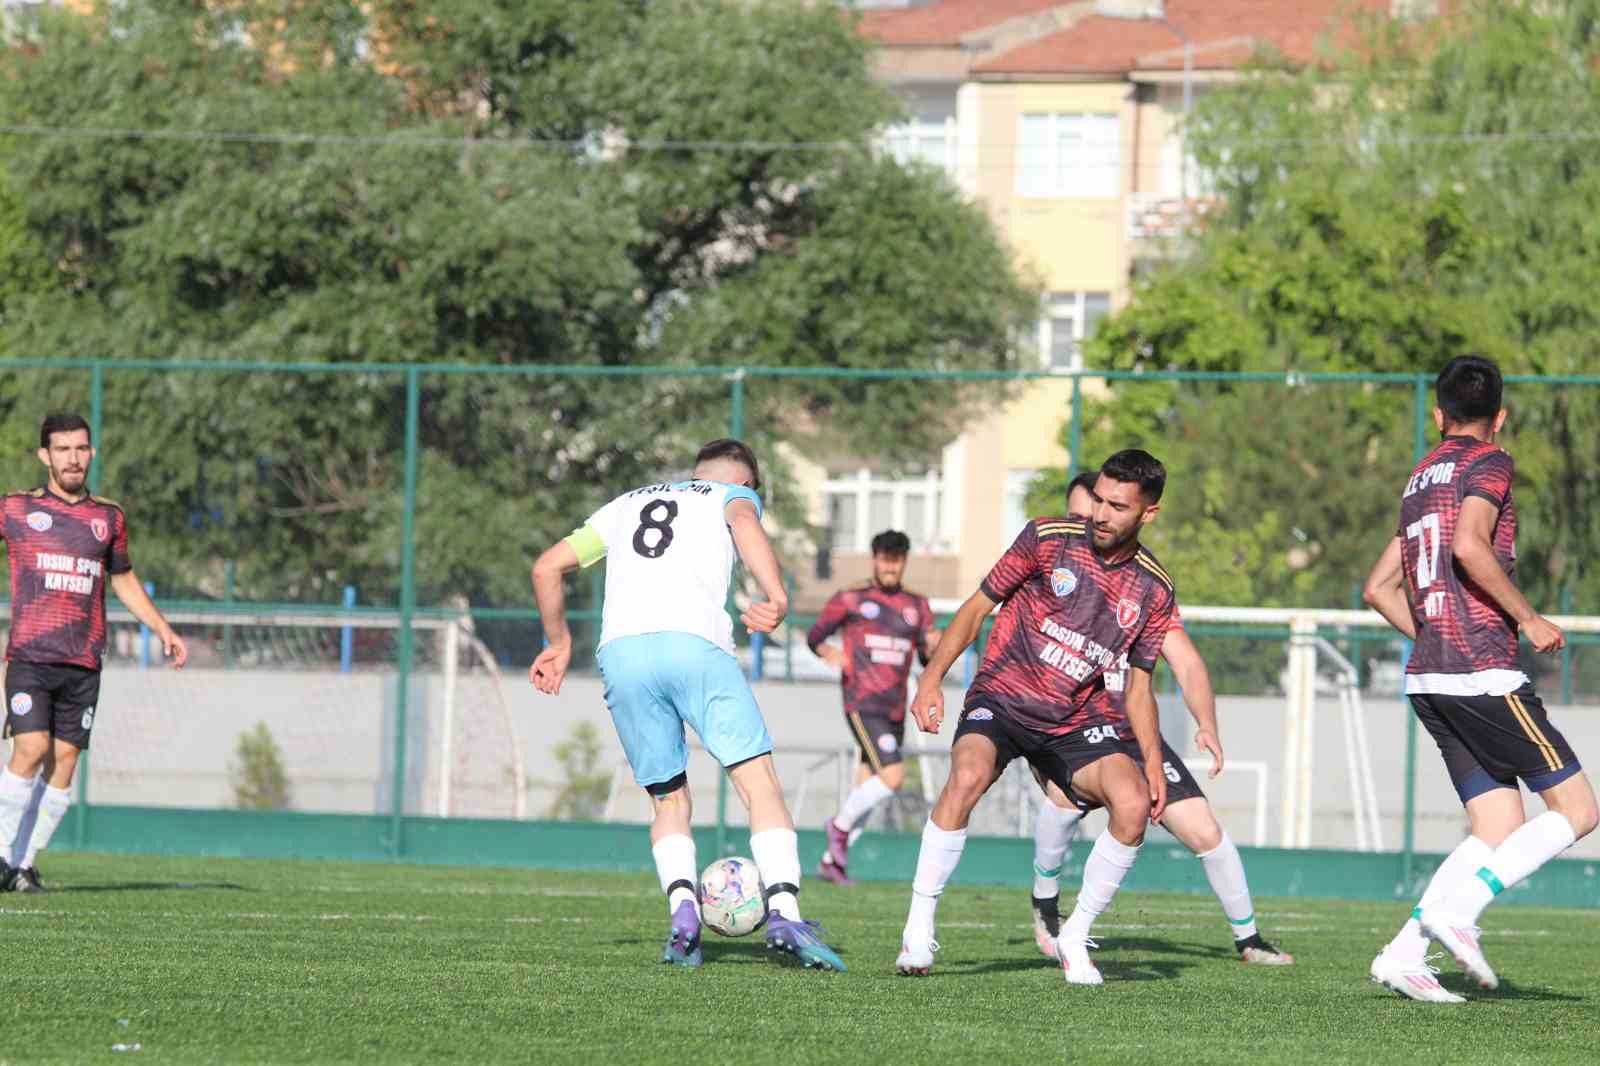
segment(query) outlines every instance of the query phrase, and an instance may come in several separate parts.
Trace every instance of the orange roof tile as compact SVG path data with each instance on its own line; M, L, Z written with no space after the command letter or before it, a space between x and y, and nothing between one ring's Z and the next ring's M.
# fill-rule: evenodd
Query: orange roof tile
M870 10L862 13L861 28L865 35L880 45L958 45L965 35L1011 19L1066 5L1071 0L940 0L936 3L907 9Z

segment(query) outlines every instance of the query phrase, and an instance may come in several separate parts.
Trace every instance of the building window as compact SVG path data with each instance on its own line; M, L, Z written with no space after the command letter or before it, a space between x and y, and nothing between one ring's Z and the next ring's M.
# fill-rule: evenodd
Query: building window
M884 132L883 142L890 155L901 164L920 162L953 176L956 169L957 141L955 120L953 116L939 117L922 117L890 127Z
M1085 198L1116 198L1121 191L1120 123L1116 113L1063 114L1023 114L1021 121L1017 193L1025 197Z
M901 530L907 534L913 552L941 553L948 549L939 536L940 483L938 473L931 471L921 477L892 479L878 476L865 468L853 473L830 478L823 486L828 524L827 542L835 552L868 552L872 536L887 529Z
M1093 335L1100 321L1110 311L1110 294L1105 292L1068 292L1049 294L1045 302L1045 310L1039 325L1039 349L1045 369L1070 370L1082 368L1082 342Z

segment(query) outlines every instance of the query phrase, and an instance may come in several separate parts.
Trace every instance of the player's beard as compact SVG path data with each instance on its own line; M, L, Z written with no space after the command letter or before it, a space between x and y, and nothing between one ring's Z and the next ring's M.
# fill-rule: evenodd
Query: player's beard
M1106 544L1102 545L1097 536L1090 539L1096 552L1103 557L1117 553L1131 542L1136 541L1139 528L1136 524L1118 537L1113 533L1114 539ZM1101 533L1101 527L1097 525L1093 527L1095 534Z
M74 494L84 491L86 485L88 469L84 468L76 472L72 472L65 469L57 470L52 467L52 476L55 482L66 492Z
M882 579L875 576L874 582L880 590L889 593L897 593L901 588L901 581L897 580L892 583L887 582Z

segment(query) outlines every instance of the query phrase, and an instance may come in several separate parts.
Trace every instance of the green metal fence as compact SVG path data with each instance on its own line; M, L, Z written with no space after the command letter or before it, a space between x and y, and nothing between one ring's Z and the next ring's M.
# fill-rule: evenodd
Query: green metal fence
M955 372L807 367L713 367L539 364L309 363L36 358L0 363L0 408L8 412L0 472L12 479L30 475L29 440L42 407L87 408L100 454L90 487L133 492L135 561L139 561L141 508L188 507L200 572L226 567L220 594L177 588L195 609L272 599L339 609L340 578L311 575L288 596L234 596L237 582L261 589L252 544L283 553L297 550L294 538L274 539L306 518L293 507L265 499L271 485L295 477L351 480L348 500L329 503L326 519L369 573L393 575L391 585L361 599L368 608L396 612L393 773L387 805L393 853L403 852L408 724L418 621L466 612L482 627L506 626L532 650L538 633L526 581L527 542L506 543L503 577L468 603L426 602L429 575L450 570L483 530L514 526L517 508L540 513L543 529L580 522L588 507L627 486L610 482L605 468L559 469L551 476L533 466L560 449L518 440L520 414L560 439L562 418L581 416L603 394L635 417L604 416L612 446L591 448L593 455L666 463L682 443L722 433L771 441L782 435L753 416L815 387L866 389L853 402L871 402L872 387L975 390L999 404L1008 389L1047 379L1071 385L1060 419L1067 464L1053 476L1069 478L1116 426L1107 419L1108 404L1141 402L1164 411L1184 409L1195 426L1226 400L1246 410L1295 396L1312 411L1324 397L1409 432L1410 448L1394 464L1415 462L1431 441L1431 374L1236 373L1163 371ZM1600 400L1600 374L1557 378L1509 378L1512 396L1558 396L1563 425L1553 430L1546 417L1509 446L1532 450L1545 471L1575 469L1595 446L1560 439L1575 410ZM230 419L270 414L273 448L298 438L310 456L326 441L351 442L340 455L367 463L365 471L320 470L302 455L289 475L276 468L266 441L229 444ZM1577 635L1558 667L1562 703L1588 690L1596 635ZM1202 641L1282 641L1287 629L1201 626L1193 630ZM343 417L319 421L299 409L306 387L341 398ZM195 471L185 469L182 491L147 481L147 470L167 471L171 453L192 451ZM589 576L573 595L575 623L597 624L600 592ZM1560 589L1562 611L1600 612L1580 583L1569 579ZM1528 530L1543 559L1572 532L1545 524ZM1394 639L1377 627L1344 633L1360 662L1363 648ZM669 403L679 422L665 438L646 413ZM1392 500L1395 481L1343 488ZM236 529L258 499L269 516L241 534ZM1407 775L1416 777L1415 722L1407 738ZM1411 855L1412 798L1408 789L1405 854ZM1571 491L1552 474L1538 491ZM1222 440L1214 461L1225 474L1229 462ZM1314 606L1349 606L1347 583L1338 600ZM206 501L219 492L228 500L214 511ZM225 536L244 538L218 557ZM87 818L88 772L80 783ZM168 571L184 570L158 553Z

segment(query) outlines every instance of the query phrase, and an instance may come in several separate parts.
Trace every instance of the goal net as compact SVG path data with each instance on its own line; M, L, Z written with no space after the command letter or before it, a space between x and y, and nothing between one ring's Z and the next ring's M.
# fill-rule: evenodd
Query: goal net
M399 715L399 613L385 611L239 608L165 611L190 648L190 663L180 672L163 660L160 641L114 605L89 761L88 799L94 803L210 808L259 807L342 813L390 813L398 789L405 814L517 818L525 815L524 755L497 661L464 617L414 619L412 668L407 677L407 711L402 729Z

